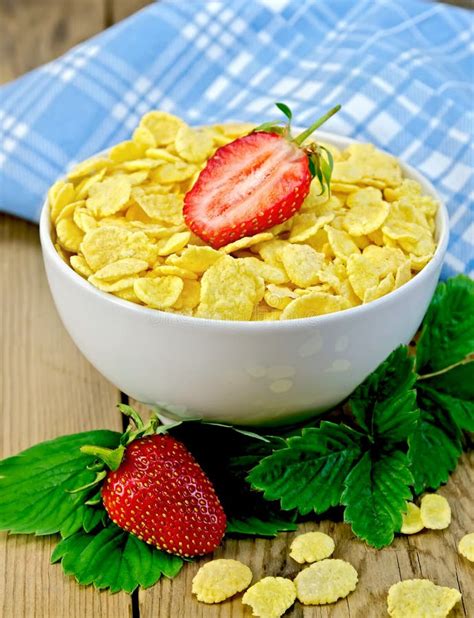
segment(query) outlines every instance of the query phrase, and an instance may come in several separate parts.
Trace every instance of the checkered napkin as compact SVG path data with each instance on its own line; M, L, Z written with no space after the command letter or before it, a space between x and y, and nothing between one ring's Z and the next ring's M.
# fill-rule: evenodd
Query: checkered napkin
M298 125L308 124L335 103L343 103L343 110L328 123L326 129L373 143L408 161L431 179L448 204L451 217L451 241L443 275L474 271L473 170L473 13L436 3L413 0L305 0L160 1L47 64L0 89L0 208L35 221L48 186L72 164L130 135L141 114L154 107L178 114L193 124L228 120L263 121L277 116L273 103L281 99L291 106Z

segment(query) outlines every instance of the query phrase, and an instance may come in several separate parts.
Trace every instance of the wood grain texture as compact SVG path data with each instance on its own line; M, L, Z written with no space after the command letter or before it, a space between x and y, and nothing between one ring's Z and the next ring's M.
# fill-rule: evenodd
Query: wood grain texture
M10 80L62 54L75 45L101 31L105 24L105 10L103 0L0 0L0 83Z
M115 23L125 18L146 6L155 0L108 0L110 4L111 8L111 18Z
M120 394L88 364L65 332L51 299L42 262L37 226L0 214L0 348L1 354L0 395L0 457L6 457L43 440L66 434L97 428L121 429L121 418L115 407ZM78 586L69 578L65 577L60 566L50 566L49 561L56 539L51 537L38 538L22 536L8 537L0 532L0 616L7 618L52 618L94 616L116 618L129 617L131 600L125 593L113 596Z
M8 456L39 441L66 433L102 427L120 429L121 420L114 408L120 394L86 362L64 331L50 297L42 264L36 226L0 214L0 428L0 457ZM153 588L139 593L138 604L132 609L131 599L124 594L112 595L81 587L63 575L60 565L50 566L48 561L55 539L0 535L0 615L5 618L124 618L130 616L136 618L250 618L251 610L243 607L239 598L216 606L199 605L191 596L191 581L203 559L185 566L180 575L172 581L165 579ZM451 501L454 521L446 531L425 531L415 536L398 538L390 548L377 552L356 540L347 525L327 521L302 526L301 530L320 529L329 533L336 541L335 556L349 560L360 571L359 587L349 598L329 607L307 609L297 604L286 616L290 618L377 618L386 615L386 592L393 582L413 577L427 577L439 584L458 587L463 594L463 603L451 614L451 618L474 616L473 565L456 552L457 543L465 532L474 530L472 495L474 460L465 455L461 464L447 486L439 491ZM146 5L148 0L0 0L0 82L9 80L61 54L74 45ZM288 547L295 534L284 534L273 540L227 540L215 556L237 558L251 566L256 579L266 575L294 576L300 567L288 558ZM457 0L457 5L472 6L472 0Z

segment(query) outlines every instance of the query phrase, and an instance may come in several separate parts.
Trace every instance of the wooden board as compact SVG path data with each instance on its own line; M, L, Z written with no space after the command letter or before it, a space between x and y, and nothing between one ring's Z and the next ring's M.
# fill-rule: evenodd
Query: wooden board
M61 325L50 297L42 264L36 226L0 214L0 347L1 351L0 398L0 457L5 457L39 441L61 434L101 427L120 429L121 419L114 408L120 394L97 373L78 352ZM17 536L8 538L0 533L0 616L7 618L126 618L249 618L252 613L238 599L216 606L199 605L191 596L191 580L203 560L185 566L180 575L172 581L165 579L153 588L131 598L124 594L111 595L80 587L63 575L60 567L48 565L54 539ZM465 532L474 530L472 502L469 498L473 483L473 458L466 457L442 493L447 496L453 508L453 522L447 531L422 533L413 537L399 538L391 547L379 552L369 549L354 538L348 526L324 521L320 525L306 524L302 530L318 528L332 535L337 544L335 556L350 560L360 573L360 587L347 599L327 608L303 608L297 605L286 617L376 618L386 615L386 591L392 583L409 577L428 577L440 584L458 587L463 594L463 603L451 616L457 618L474 614L474 593L469 584L473 569L470 563L456 553L457 542ZM146 0L0 0L0 82L10 79L62 53L77 43L147 4ZM250 565L257 579L265 575L294 576L299 567L288 558L288 548L294 534L285 534L274 540L228 540L215 555L240 559Z

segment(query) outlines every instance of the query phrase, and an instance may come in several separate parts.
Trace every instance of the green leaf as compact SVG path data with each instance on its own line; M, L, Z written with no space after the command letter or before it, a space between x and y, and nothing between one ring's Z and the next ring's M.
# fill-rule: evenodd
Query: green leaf
M444 413L447 418L451 417L453 422L457 425L460 430L474 431L474 399L466 400L440 391L424 383L422 389L425 397L429 397L432 403L438 410L438 415Z
M395 443L403 441L413 432L419 415L416 405L416 393L412 388L416 379L414 371L414 359L408 356L408 350L406 346L401 346L390 354L388 358L371 374L364 381L354 392L349 401L351 409L360 427L370 435L375 442L388 443Z
M417 400L420 411L420 416L415 429L408 441L409 445L408 457L410 462L410 469L414 478L414 487L417 495L428 488L436 489L448 480L450 474L455 468L462 451L461 432L451 416L450 411L439 406L439 402L433 398L433 389L419 386Z
M248 475L248 479L254 489L262 490L267 500L279 500L283 510L297 509L302 516L311 512L323 513L331 507L339 504L345 480L353 465L361 455L361 434L342 424L338 425L330 422L322 422L319 428L303 429L301 436L294 437L287 439L287 447L276 451L261 461Z
M283 113L288 119L290 122L292 119L292 113L290 109L286 104L281 102L274 103L278 109L283 112Z
M36 445L15 456L0 461L0 529L16 533L34 533L40 535L59 533L65 537L73 534L83 527L90 530L99 516L90 512L98 509L84 504L94 489L89 489L76 493L68 492L93 481L97 472L86 468L94 462L93 457L81 453L80 447L87 444L93 444L100 447L113 448L119 444L120 433L106 430L100 430L65 436Z
M406 501L411 498L410 486L413 480L408 468L407 456L399 450L391 453L373 453L367 452L346 478L342 502L346 507L344 513L344 521L350 524L354 533L373 547L380 548L387 546L393 541L394 533L400 530L402 522L402 514L406 509Z
M156 583L162 575L172 578L180 571L183 563L182 559L158 550L119 528L111 522L96 534L88 534L82 531L78 532L66 539L61 540L53 552L51 559L52 564L61 560L65 574L73 576L80 585L93 585L98 589L109 589L112 594L122 590L130 594L139 586L147 588Z
M251 516L245 519L230 517L227 524L227 533L248 536L252 536L275 537L281 532L293 531L297 529L297 524L292 521L285 520L281 518L272 518L268 521Z
M421 375L439 371L456 363L474 352L474 282L464 275L460 275L439 284L437 288L422 325L421 335L417 345L417 370Z

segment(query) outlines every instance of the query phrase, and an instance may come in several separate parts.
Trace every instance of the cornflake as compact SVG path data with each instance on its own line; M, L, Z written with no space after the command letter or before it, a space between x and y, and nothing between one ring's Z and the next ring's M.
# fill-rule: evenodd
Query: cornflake
M347 597L356 587L358 579L358 573L351 564L345 561L338 559L325 559L306 568L297 575L295 579L296 591L298 600L305 605L321 605L336 602L338 599Z
M463 538L459 541L458 548L459 553L465 557L472 562L474 562L474 533L469 533L462 537Z
M217 559L204 564L199 570L193 579L192 584L192 591L197 597L198 601L210 604L219 603L246 589L250 585L252 578L252 572L248 566L236 560L228 559Z
M243 596L242 603L250 606L253 611L253 616L264 618L279 618L294 604L296 597L296 592L294 583L289 579L281 577L265 577L249 588Z
M420 516L424 526L429 529L444 529L448 527L451 521L451 510L448 501L442 496L438 494L426 494L422 499L420 505Z
M335 543L331 537L321 532L315 531L306 533L296 536L291 545L290 550L290 556L297 562L301 564L306 562L310 563L322 560L331 556L335 548Z
M188 126L182 119L163 111L151 111L144 116L130 138L112 147L106 155L86 160L72 168L65 179L55 183L48 192L53 244L62 260L100 290L151 308L192 316L215 319L269 321L311 317L342 310L375 300L404 285L428 264L435 251L435 221L438 205L413 179L403 179L398 161L369 144L353 144L344 150L328 145L335 162L330 192L323 190L318 177L313 178L300 210L287 220L257 234L239 239L216 251L188 229L183 216L184 197L218 148L250 132L254 126L246 124L215 125L196 129Z
M420 531L425 527L421 519L421 515L420 508L412 502L407 502L406 506L407 508L407 512L402 514L402 525L400 531L403 534L414 534Z
M388 607L388 614L393 618L445 618L449 614L451 610L461 599L461 594L458 590L446 587L438 586L426 579L412 579L399 582L391 586L388 593L387 603Z

